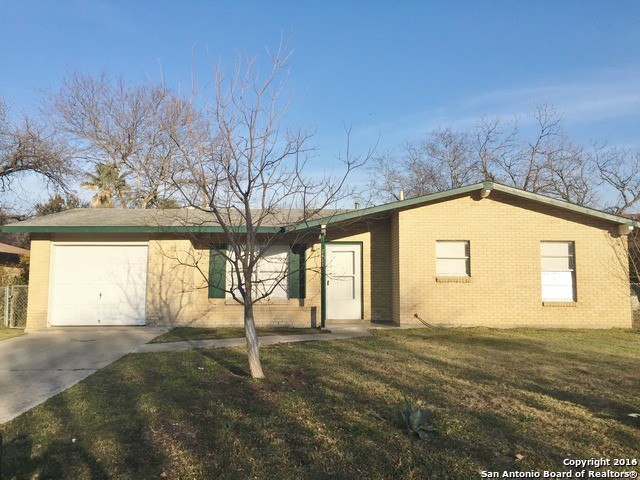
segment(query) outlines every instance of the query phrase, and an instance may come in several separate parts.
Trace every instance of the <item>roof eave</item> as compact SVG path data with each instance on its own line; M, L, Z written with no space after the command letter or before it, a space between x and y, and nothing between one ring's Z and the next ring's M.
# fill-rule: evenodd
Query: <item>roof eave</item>
M587 207L582 206L534 193L525 191L512 187L492 182L484 182L490 184L492 189L537 202L553 206L585 215L613 222L619 224L630 225L636 227L640 227L640 222L617 215L611 214Z
M7 225L0 227L0 231L7 232L44 233L210 233L219 234L226 232L221 226L32 226ZM273 234L283 232L283 227L261 227L255 230L258 233ZM246 227L238 227L229 229L239 233L246 233Z
M573 204L534 193L528 192L494 182L487 181L405 200L393 202L379 206L365 208L307 222L293 227L291 231L301 230L355 219L365 216L379 214L449 198L479 190L483 199L490 196L491 191L494 190L506 193L536 202L553 206L558 208L609 221L618 224L629 225L635 227L640 227L640 222L620 216L599 211L594 209Z
M486 182L469 185L450 190L435 193L400 201L393 202L382 205L355 210L344 213L318 219L294 226L291 230L296 231L328 224L356 219L365 216L383 213L416 205L467 193L481 189L485 187Z

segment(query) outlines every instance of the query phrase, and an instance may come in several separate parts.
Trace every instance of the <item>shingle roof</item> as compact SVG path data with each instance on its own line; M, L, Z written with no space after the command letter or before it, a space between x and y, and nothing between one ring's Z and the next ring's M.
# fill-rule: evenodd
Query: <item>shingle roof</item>
M140 209L74 209L3 226L2 231L13 232L140 232L146 233L161 232L196 232L219 233L223 231L212 213L197 209L144 210ZM492 182L484 182L383 205L353 210L325 210L301 223L300 219L305 217L301 210L291 210L271 212L265 215L259 231L265 233L287 230L302 230L322 225L357 220L364 217L388 214L393 211L416 207L477 191L483 191L489 195L492 190L575 213L608 221L620 225L640 227L640 222L628 218L573 204L567 202ZM242 231L242 222L239 214L232 219L232 224ZM261 211L256 210L252 215L261 215Z
M446 200L461 195L477 191L483 191L488 195L493 190L542 204L559 208L559 209L581 214L590 217L597 218L621 225L628 225L634 227L640 227L640 222L621 216L611 214L587 207L574 204L564 201L493 182L487 181L457 188L400 201L393 202L386 204L333 215L330 219L319 219L309 221L297 228L307 228L326 223L336 223L366 216L383 214L396 210L400 210L425 205L432 202Z
M10 254L21 255L29 255L30 251L29 250L18 247L11 245L0 243L0 253Z
M213 213L197 209L167 209L163 210L151 209L78 208L34 218L3 226L2 231L13 232L104 232L152 233L157 232L197 232L218 233L223 232ZM262 216L259 231L264 233L277 232L290 225L297 225L304 216L302 210L293 210L269 212L264 214L259 210L252 211L254 223ZM228 225L241 228L244 224L243 218L239 212L231 212ZM345 212L347 210L323 210L322 216Z

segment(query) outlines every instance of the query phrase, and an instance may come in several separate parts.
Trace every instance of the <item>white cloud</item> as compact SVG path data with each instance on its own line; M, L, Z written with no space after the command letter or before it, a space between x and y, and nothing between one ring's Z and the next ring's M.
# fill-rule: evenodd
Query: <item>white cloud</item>
M478 121L482 116L499 117L507 121L516 118L524 129L532 121L531 117L536 105L547 104L563 115L563 126L580 141L590 139L603 141L614 136L617 144L638 147L637 127L640 123L640 68L630 67L625 69L597 72L563 83L549 83L541 85L527 85L492 91L460 99L427 111L410 112L399 118L368 125L362 128L360 134L367 136L382 134L381 146L388 148L396 147L406 141L419 138L429 131L440 126L467 127ZM635 125L635 134L631 136Z

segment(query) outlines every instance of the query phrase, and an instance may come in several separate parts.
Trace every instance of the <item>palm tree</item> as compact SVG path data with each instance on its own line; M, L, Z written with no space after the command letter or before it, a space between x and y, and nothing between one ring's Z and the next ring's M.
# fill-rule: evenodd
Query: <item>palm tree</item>
M114 196L120 205L124 207L126 203L124 199L126 193L130 188L126 182L126 173L121 173L120 169L113 163L108 163L100 162L95 165L95 173L86 172L87 181L82 183L83 188L99 191L93 197L90 205L94 208L115 208Z

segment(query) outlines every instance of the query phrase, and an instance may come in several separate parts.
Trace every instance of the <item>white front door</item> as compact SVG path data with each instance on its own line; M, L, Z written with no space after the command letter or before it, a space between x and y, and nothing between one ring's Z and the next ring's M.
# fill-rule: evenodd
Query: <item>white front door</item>
M348 319L357 320L362 318L362 282L361 267L362 257L360 244L336 243L326 244L326 279L326 313L327 319Z
M53 255L51 273L50 326L109 325L144 325L146 320L145 309L147 274L147 245L67 245L55 244L52 250Z

